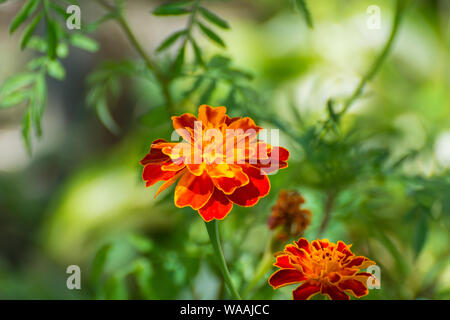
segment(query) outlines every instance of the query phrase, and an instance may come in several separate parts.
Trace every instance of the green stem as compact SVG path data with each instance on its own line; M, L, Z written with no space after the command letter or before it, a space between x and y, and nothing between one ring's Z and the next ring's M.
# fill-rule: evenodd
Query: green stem
M389 38L383 49L372 65L371 67L361 80L358 86L351 97L348 99L339 115L345 114L352 105L356 99L360 97L367 83L368 82L373 79L381 67L389 53L397 33L406 4L406 0L397 0L396 9L393 25Z
M274 256L270 251L266 251L263 256L259 264L253 277L246 288L243 295L245 299L248 299L248 296L253 290L260 280L267 272L271 268L273 264Z
M241 300L241 298L234 286L224 257L220 242L218 226L217 220L213 220L213 221L205 223L211 243L218 261L219 267L221 271L223 277L229 291L234 300Z
M155 64L147 54L135 36L130 27L122 12L118 11L120 10L104 0L97 0L98 3L106 9L112 12L116 12L116 19L119 24L122 28L130 42L141 57L145 62L148 69L152 71L159 83L161 88L162 94L166 102L167 111L171 116L174 112L174 104L170 90L170 79L164 76L160 71Z

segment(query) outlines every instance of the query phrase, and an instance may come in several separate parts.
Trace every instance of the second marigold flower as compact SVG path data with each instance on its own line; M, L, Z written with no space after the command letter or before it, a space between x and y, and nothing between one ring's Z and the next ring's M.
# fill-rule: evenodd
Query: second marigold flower
M304 238L298 239L300 240L286 246L282 254L277 256L275 266L281 269L272 274L268 281L274 289L284 286L298 283L302 284L293 291L293 299L298 300L306 300L319 293L326 295L333 300L349 300L349 294L359 298L368 294L367 281L369 277L373 277L371 273L363 272L359 271L375 264L375 262L363 256L356 256L350 251L350 246L341 241L336 244L330 242L326 239L322 240L315 240L310 243Z

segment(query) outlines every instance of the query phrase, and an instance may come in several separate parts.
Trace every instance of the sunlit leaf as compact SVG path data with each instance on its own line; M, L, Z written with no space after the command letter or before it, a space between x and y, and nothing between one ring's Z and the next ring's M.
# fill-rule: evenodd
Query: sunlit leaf
M98 51L99 47L98 43L94 40L82 34L76 33L78 34L73 34L70 38L70 43L74 46L90 52L94 52Z
M199 10L202 15L208 20L212 23L224 29L228 29L230 28L228 22L223 19L217 15L206 8L202 7L200 7Z
M97 286L99 282L100 277L103 271L111 249L112 248L111 244L105 244L105 245L101 247L94 258L92 267L91 272L91 277L90 279L93 286Z
M187 32L185 31L187 30L182 30L174 33L165 39L160 45L157 49L158 52L162 51L172 45L178 39Z
M15 32L20 25L21 25L33 14L40 3L40 0L27 0L22 7L19 12L15 17L10 27L10 32L11 34Z
M291 0L295 2L294 3L295 8L304 16L306 22L309 27L309 28L313 28L313 24L312 17L307 5L306 0Z
M207 27L201 23L198 23L199 26L203 33L214 42L223 47L227 47L226 46L224 42L217 34Z
M41 14L36 15L31 22L27 27L24 32L22 37L20 46L22 50L26 47L34 32L38 23L39 23L43 16L42 12Z

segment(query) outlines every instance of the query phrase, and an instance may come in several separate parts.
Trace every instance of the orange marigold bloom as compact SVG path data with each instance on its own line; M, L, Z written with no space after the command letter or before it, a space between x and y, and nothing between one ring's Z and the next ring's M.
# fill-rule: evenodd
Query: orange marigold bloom
M268 194L270 187L270 183L267 174L286 167L289 154L288 150L280 147L273 147L257 139L258 132L262 129L255 124L253 120L247 117L230 118L226 113L226 107L214 107L203 105L198 109L198 117L188 113L172 117L173 125L177 133L183 138L183 142L168 142L162 139L155 140L152 144L149 152L140 162L144 166L143 177L147 187L161 181L165 181L158 190L155 197L162 191L179 179L175 189L174 202L178 208L189 206L200 214L205 221L225 218L235 204L246 207L254 206L260 199Z
M310 243L305 238L301 238L293 244L286 245L283 253L277 256L275 266L279 268L268 280L269 284L275 289L287 285L298 283L302 283L293 292L293 300L306 300L319 293L326 295L333 300L346 300L351 299L347 293L354 295L357 299L368 294L367 283L367 279L374 276L368 272L358 272L376 263L363 256L355 256L350 249L351 245L347 245L343 242L331 243L326 239L322 240L315 240Z
M285 190L281 190L277 202L272 208L272 213L268 220L268 227L272 230L278 227L282 228L281 232L278 234L278 238L283 239L293 236L299 237L310 224L312 214L310 210L301 207L305 202L305 200L301 194L294 190L289 191Z

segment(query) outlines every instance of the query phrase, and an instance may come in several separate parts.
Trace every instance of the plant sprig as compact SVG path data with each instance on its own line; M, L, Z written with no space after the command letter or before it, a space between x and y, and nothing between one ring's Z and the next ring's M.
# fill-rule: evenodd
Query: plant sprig
M31 59L27 65L28 71L13 75L4 82L0 89L0 109L13 108L25 103L26 107L22 123L22 135L28 154L32 153L31 138L32 128L39 138L42 134L41 123L47 101L47 94L46 75L62 81L67 74L60 60L67 58L69 45L75 46L87 51L94 52L98 50L98 43L79 32L70 33L61 25L68 16L62 6L56 2L52 2L48 0L26 0L12 21L9 30L13 35L20 27L24 26L20 44L21 50L30 49L36 51L40 56ZM45 31L43 36L37 32L39 25L44 25ZM78 0L67 1L72 4L77 4Z

